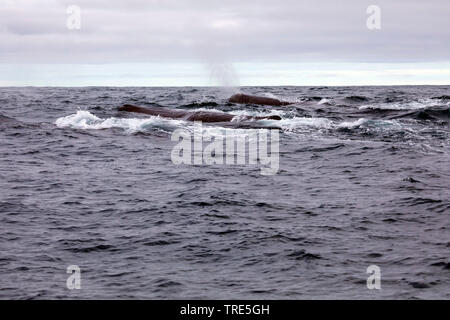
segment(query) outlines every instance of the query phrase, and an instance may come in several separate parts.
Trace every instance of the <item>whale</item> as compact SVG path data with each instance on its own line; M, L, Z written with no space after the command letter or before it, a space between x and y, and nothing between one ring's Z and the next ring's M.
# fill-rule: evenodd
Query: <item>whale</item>
M179 109L174 109L159 107L142 107L129 104L125 104L117 109L120 111L139 113L173 119L177 119L189 121L201 121L206 123L223 122L230 122L238 116L232 114L220 112L198 111L190 111ZM264 120L281 120L281 117L277 115L273 115L269 116L240 116L237 118L241 121Z
M270 105L273 106L282 106L292 104L292 103L272 98L248 95L239 93L240 94L235 94L228 99L228 102L232 103L245 104Z

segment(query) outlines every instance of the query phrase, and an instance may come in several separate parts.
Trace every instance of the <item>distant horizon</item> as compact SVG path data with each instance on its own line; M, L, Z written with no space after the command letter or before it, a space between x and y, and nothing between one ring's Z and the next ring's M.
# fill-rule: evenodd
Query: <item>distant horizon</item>
M156 85L144 86L146 85L138 86L112 86L94 85L84 86L80 85L70 86L45 86L33 85L11 86L0 86L0 88L241 88L264 87L413 87L430 86L428 87L450 86L450 82L449 84L411 84L381 85L383 84L375 85L310 85L312 86L304 85L253 85L231 86L207 85L198 86L186 85L160 86Z
M0 87L21 87L25 86L48 87L84 87L93 86L116 87L183 87L187 86L198 87L281 86L363 86L446 85L450 84L450 62L385 63L317 62L287 63L230 63L214 65L203 63L187 63L176 62L172 63L128 63L92 64L0 64Z

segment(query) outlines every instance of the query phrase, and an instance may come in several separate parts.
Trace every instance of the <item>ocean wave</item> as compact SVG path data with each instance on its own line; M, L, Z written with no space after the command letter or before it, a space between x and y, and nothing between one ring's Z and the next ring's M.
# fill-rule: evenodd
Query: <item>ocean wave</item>
M265 96L269 98L281 100L282 99L278 96L270 92L265 92L264 95Z
M147 118L117 118L113 117L105 119L100 118L85 110L79 110L74 114L58 118L55 122L56 126L61 128L68 127L79 129L88 129L95 130L113 128L119 128L124 129L130 132L135 132L144 131L152 128L156 128L168 131L172 130L180 126L180 125L186 121L167 119L156 116L151 116Z
M440 121L449 121L450 117L450 108L428 108L426 109L409 111L405 113L393 117L390 119L409 118L415 119L419 120Z
M345 100L353 102L358 102L367 101L370 99L364 96L351 95L353 96L349 96L345 97Z
M224 111L217 109L200 107L198 108L196 108L188 111L192 112L209 112L224 113Z
M147 118L117 118L113 117L104 119L97 116L85 110L79 110L74 114L56 119L55 123L58 128L69 128L89 130L96 130L116 128L122 129L129 133L142 132L146 132L155 129L161 130L167 132L172 132L177 129L183 129L193 133L195 128L195 123L190 121L163 118L158 116L150 116ZM219 125L203 124L202 127L203 137L224 135L246 136L252 130L267 127L268 129L275 128L279 128L270 123L265 124L260 121L251 121L249 122L244 122L242 127L238 124L231 127L224 127ZM241 116L236 115L236 122ZM251 126L252 123L257 124L255 127ZM217 109L216 112L222 112Z
M262 94L264 95L263 96L270 98L288 102L292 104L300 103L304 101L304 99L302 98L295 97L291 96L287 96L283 95L282 96L274 94L270 92L266 92Z
M251 110L236 110L228 112L229 113L238 116L254 116L258 117L271 116L277 115L281 117L285 116L290 112L282 110L273 109L268 112L259 111Z
M339 122L324 118L295 117L290 119L284 119L276 121L274 120L260 120L259 122L278 127L283 130L290 131L309 130L307 131L316 130L325 130L356 129L361 128L383 130L399 129L403 127L397 120L379 120L360 118L354 121L349 121Z
M13 118L6 116L0 114L0 123L12 122L16 122L18 121Z
M441 96L434 97L431 99L446 100L450 100L450 96L448 95L443 95Z
M330 100L326 98L322 98L318 103L318 105L326 104L329 105L331 104L331 101Z
M280 120L272 120L266 119L253 121L249 122L257 124L257 128L236 127L232 127L203 124L202 129L205 136L216 136L227 131L233 130L236 136L246 135L251 130L259 128L278 128L284 131L291 132L323 132L329 130L340 130L344 129L348 130L363 129L374 131L381 131L402 130L403 126L399 121L393 119L387 120L360 118L353 121L336 121L326 118L293 117ZM193 131L195 127L193 122L163 118L158 116L151 116L147 118L117 118L113 117L104 119L97 116L85 110L78 110L76 113L63 117L58 118L55 122L56 126L61 128L68 127L78 129L82 129L95 130L113 128L119 128L131 133L147 131L155 129L171 132L179 128L183 128L189 131ZM255 114L255 112L249 111L235 111L237 122L242 116L253 115L262 115L262 113ZM275 112L284 113L282 111L272 110Z
M316 118L298 117L294 117L294 118L278 120L260 120L257 122L270 126L277 127L283 130L290 131L295 131L303 129L311 130L312 129L330 129L333 125L333 121L325 118Z
M337 124L336 128L341 129L352 129L364 127L367 128L378 128L382 129L385 128L400 127L400 123L394 120L375 120L363 118L359 118L358 120L347 122L349 121L347 121Z
M371 104L359 106L360 110L372 109L377 110L411 110L424 109L430 107L441 105L450 105L450 101L444 101L444 99L421 99L416 101L402 102L391 102L387 103Z

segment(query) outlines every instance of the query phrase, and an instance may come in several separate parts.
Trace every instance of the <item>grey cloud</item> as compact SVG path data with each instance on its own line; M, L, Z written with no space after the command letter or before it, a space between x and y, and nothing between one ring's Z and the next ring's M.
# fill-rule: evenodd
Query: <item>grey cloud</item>
M373 31L366 29L366 9L372 2L354 0L350 1L302 1L286 0L270 1L266 0L238 1L197 0L187 1L164 0L92 1L44 0L31 2L22 0L6 1L0 7L0 63L99 63L122 62L195 62L201 60L223 59L232 62L266 61L273 62L340 61L366 62L448 61L450 50L450 5L447 0L374 1L382 8L382 30ZM73 4L80 5L82 12L82 30L68 30L65 25L67 15L64 9Z

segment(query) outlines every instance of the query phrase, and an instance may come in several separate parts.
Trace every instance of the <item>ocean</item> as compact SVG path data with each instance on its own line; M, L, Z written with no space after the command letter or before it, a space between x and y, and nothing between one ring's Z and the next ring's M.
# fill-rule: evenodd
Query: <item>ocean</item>
M384 299L450 299L450 293L450 196L450 86L371 86L365 87L244 87L240 88L200 87L155 88L151 87L104 87L58 88L42 87L0 88L0 299ZM279 133L278 171L273 174L261 174L261 166L245 164L175 164L170 157L176 142L170 139L176 130L192 130L193 122L122 112L116 109L125 103L200 111L227 112L239 116L279 115L283 120L257 120L252 123L261 128L270 128ZM238 91L290 101L292 105L271 107L228 103L227 98ZM369 265L380 269L380 289L368 289ZM80 289L68 289L69 265L79 268ZM204 124L202 129L210 134L223 130L220 124ZM252 129L235 127L226 129L239 136Z

